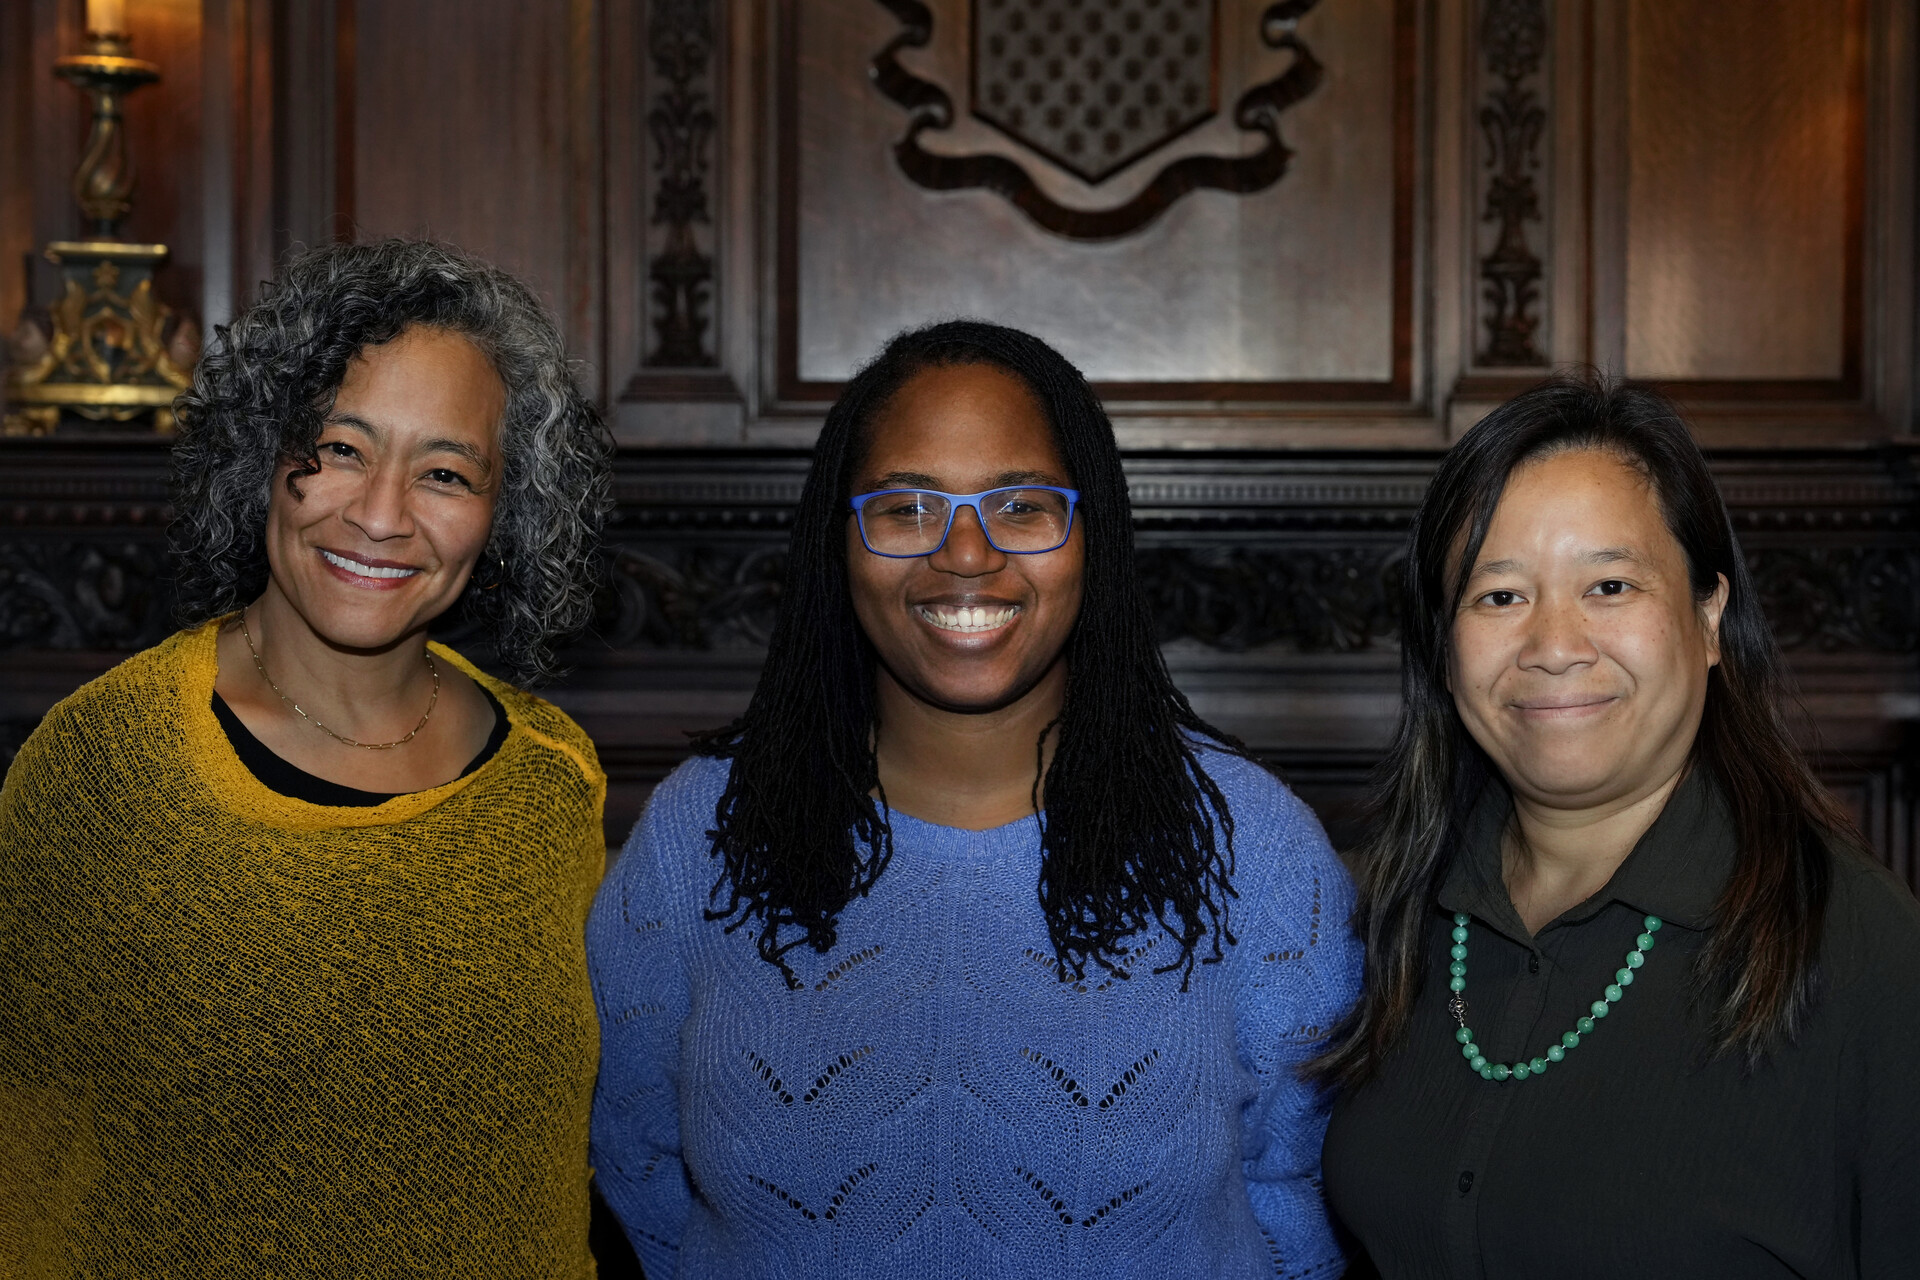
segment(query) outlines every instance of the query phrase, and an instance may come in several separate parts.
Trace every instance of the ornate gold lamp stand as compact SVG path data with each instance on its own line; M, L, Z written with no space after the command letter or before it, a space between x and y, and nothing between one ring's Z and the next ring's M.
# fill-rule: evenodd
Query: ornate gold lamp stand
M130 39L120 31L89 31L87 53L58 59L54 72L90 96L93 126L71 187L87 221L86 239L48 243L44 256L60 268L64 292L50 309L49 323L29 317L13 338L6 392L5 434L48 434L57 429L65 413L98 423L129 423L148 418L161 435L172 430L171 401L188 386L200 346L197 327L162 304L153 290L153 274L169 255L167 246L120 241L117 229L128 212L134 179L120 108L126 94L159 78L159 67L131 56Z

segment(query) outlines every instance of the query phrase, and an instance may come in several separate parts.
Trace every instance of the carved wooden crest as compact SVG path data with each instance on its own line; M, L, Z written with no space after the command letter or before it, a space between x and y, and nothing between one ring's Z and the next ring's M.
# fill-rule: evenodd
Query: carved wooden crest
M1218 115L1221 26L1217 0L971 0L970 113L1060 170L1097 189ZM909 130L895 146L896 159L907 178L931 190L986 188L1000 193L1048 231L1075 239L1112 239L1145 227L1186 193L1205 187L1244 194L1266 189L1283 176L1292 153L1279 136L1279 116L1318 87L1323 67L1297 35L1295 25L1319 0L1280 0L1261 13L1257 38L1269 49L1290 51L1293 60L1282 74L1244 90L1233 107L1233 124L1260 139L1257 149L1240 155L1187 154L1167 162L1143 187L1105 207L1073 207L1059 201L1015 158L999 153L953 154L921 145L925 133L952 129L956 112L949 90L906 69L898 54L926 46L933 37L933 12L918 0L878 0L904 28L871 62L871 75L880 92L909 113Z
M1214 0L1138 0L1109 6L1080 0L973 0L972 112L1077 176L1097 184L1211 117L1216 111L1218 24Z

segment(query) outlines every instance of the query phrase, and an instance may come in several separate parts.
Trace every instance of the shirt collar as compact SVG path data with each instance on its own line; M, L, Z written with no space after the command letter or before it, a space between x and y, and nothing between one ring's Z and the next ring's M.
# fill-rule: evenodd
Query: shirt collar
M1718 788L1697 766L1681 781L1658 816L1603 888L1545 927L1580 923L1616 901L1693 931L1710 927L1717 898L1732 870L1736 852L1733 822ZM1522 943L1529 939L1504 885L1501 863L1501 834L1512 812L1511 794L1497 778L1488 782L1465 825L1458 849L1436 899L1447 912L1466 912Z

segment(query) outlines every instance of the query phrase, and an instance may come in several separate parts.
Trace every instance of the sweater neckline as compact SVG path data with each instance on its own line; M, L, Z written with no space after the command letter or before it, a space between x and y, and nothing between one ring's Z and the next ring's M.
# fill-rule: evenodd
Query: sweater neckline
M261 782L240 758L211 707L218 670L217 638L220 628L233 614L213 619L182 636L180 701L175 710L188 754L206 787L223 805L247 820L290 830L316 830L391 825L417 818L457 794L475 780L489 776L524 734L502 686L445 645L430 641L428 646L435 656L458 668L495 696L512 726L499 750L477 769L432 789L396 795L376 805L331 807L278 793Z
M1029 814L996 827L980 829L971 829L935 823L898 810L888 809L886 815L897 837L906 833L938 850L959 854L998 854L1031 849L1037 845L1040 831L1035 814Z

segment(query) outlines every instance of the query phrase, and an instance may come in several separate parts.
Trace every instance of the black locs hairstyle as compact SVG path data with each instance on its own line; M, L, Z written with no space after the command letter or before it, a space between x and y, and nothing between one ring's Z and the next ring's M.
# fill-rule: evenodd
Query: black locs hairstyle
M283 462L292 464L287 487L318 470L316 443L351 360L365 348L390 342L413 325L463 334L489 359L508 393L500 441L503 464L488 543L457 610L482 628L502 665L527 682L551 673L551 643L585 626L591 616L599 532L611 504L611 437L573 380L559 331L532 292L508 274L446 245L393 239L367 243L326 245L293 254L254 304L217 332L189 390L175 402L180 433L172 451L174 522L169 532L180 622L189 626L238 608L259 594L269 576L264 536L273 475Z
M903 333L852 379L826 418L796 514L782 605L757 690L743 718L696 741L698 751L733 760L710 837L722 867L708 915L733 929L756 922L760 954L794 982L784 954L803 941L821 953L835 945L837 913L876 882L892 854L892 836L874 755L876 657L853 612L846 557L847 498L874 419L909 378L928 367L990 365L1021 380L1042 407L1080 500L1085 555L1083 607L1066 647L1067 685L1052 763L1045 774L1039 897L1062 973L1084 974L1088 959L1113 972L1120 940L1156 922L1182 947L1171 968L1189 978L1199 944L1211 933L1209 963L1220 958L1232 888L1232 820L1223 794L1199 766L1191 735L1203 735L1235 753L1244 749L1200 720L1170 679L1137 585L1126 484L1110 423L1084 378L1057 352L1030 334L965 319Z
M1413 521L1402 591L1403 708L1396 739L1378 773L1372 827L1356 858L1359 895L1354 925L1365 943L1367 979L1361 1001L1313 1069L1324 1079L1354 1084L1367 1078L1399 1041L1424 978L1423 957L1437 894L1482 787L1501 784L1491 762L1464 729L1446 683L1454 615L1509 476L1523 464L1566 449L1605 450L1643 473L1687 562L1694 596L1704 602L1724 575L1730 590L1719 624L1720 661L1712 670L1691 766L1707 770L1729 804L1738 843L1737 863L1716 904L1716 924L1694 978L1712 1013L1717 1046L1754 1062L1794 1035L1812 1000L1813 968L1832 873L1826 838L1850 836L1851 824L1793 746L1781 713L1786 694L1781 660L1717 487L1674 405L1646 387L1573 376L1552 379L1501 406L1466 434L1444 458Z

